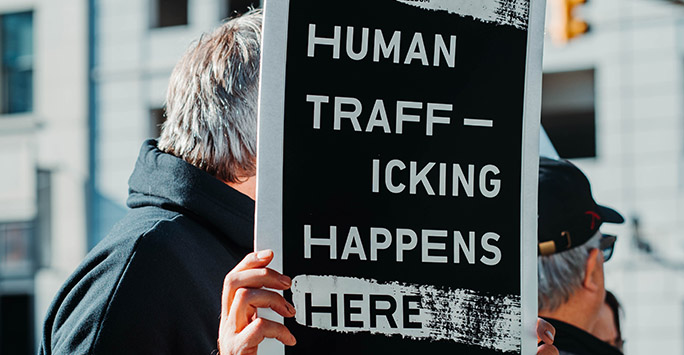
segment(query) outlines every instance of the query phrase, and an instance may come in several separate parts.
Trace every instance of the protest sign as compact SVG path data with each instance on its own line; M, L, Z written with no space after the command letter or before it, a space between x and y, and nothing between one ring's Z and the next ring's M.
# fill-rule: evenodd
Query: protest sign
M357 1L270 0L266 3L260 92L256 248L275 250L274 268L293 278L293 287L283 295L296 306L297 316L284 322L298 340L297 346L286 349L270 341L260 347L260 353L309 354L324 351L330 354L412 353L420 351L476 354L531 353L536 346L533 330L536 314L536 198L543 15L543 2L520 0L389 0Z

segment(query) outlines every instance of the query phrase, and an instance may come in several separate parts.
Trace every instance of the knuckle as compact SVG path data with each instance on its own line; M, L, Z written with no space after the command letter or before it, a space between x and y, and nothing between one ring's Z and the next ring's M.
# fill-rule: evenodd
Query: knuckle
M224 288L228 287L230 285L232 277L232 273L227 273L224 278L223 282Z
M235 288L236 284L236 275L233 273L231 272L227 274L224 279L224 289L231 289Z
M235 292L235 299L238 300L244 300L249 297L250 292L248 289L242 288L238 288Z

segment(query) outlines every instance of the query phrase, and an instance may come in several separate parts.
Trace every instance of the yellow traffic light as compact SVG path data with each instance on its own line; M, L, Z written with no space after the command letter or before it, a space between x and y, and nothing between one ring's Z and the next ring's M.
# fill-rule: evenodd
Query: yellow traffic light
M555 43L562 44L566 43L573 38L583 34L587 32L589 28L588 24L583 20L577 17L574 13L575 8L585 3L588 0L555 0L552 4L552 16L549 25L549 30L552 38Z

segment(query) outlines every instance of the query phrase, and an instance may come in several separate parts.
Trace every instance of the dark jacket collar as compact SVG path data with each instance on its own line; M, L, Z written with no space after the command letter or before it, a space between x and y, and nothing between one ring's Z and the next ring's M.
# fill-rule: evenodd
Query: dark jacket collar
M134 171L129 180L129 196L126 204L131 208L154 206L181 212L199 220L229 238L240 247L253 249L254 214L255 204L252 199L230 187L214 177L179 158L158 150L156 140L147 140L142 145Z
M622 355L623 353L616 348L585 331L572 325L556 319L548 318L543 318L553 325L556 330L553 345L557 347L561 354L588 355Z

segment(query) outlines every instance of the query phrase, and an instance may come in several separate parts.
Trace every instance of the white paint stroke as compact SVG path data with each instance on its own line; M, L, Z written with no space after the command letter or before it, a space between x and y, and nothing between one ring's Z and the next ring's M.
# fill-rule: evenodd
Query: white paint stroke
M396 1L428 10L445 11L463 16L468 16L480 21L490 23L495 23L501 25L509 25L522 30L526 30L528 26L529 16L529 0L396 0Z
M302 325L321 329L347 333L368 332L375 334L394 335L415 339L444 340L506 352L519 352L521 347L521 304L519 295L490 295L467 289L442 289L428 285L407 284L398 282L380 283L375 280L336 276L300 275L294 278L292 288L293 302L297 310L296 321ZM376 321L375 327L371 327L370 304L370 295L387 295L396 300L396 311L392 315L396 326L392 327L388 316L382 315L374 317ZM404 328L404 309L402 299L406 296L418 296L420 301L409 306L419 314L410 314L408 321L421 324L420 328ZM307 325L306 294L310 294L310 304L314 307L331 307L331 294L336 294L336 323L333 327L333 318L329 312L311 312ZM352 294L359 298L350 302L348 306L358 308L347 320L344 315L344 294ZM389 309L390 303L386 301L376 303L376 309ZM351 326L346 320L361 322L361 325Z
M489 127L493 127L493 120L485 119L481 119L465 118L463 124L466 126Z

